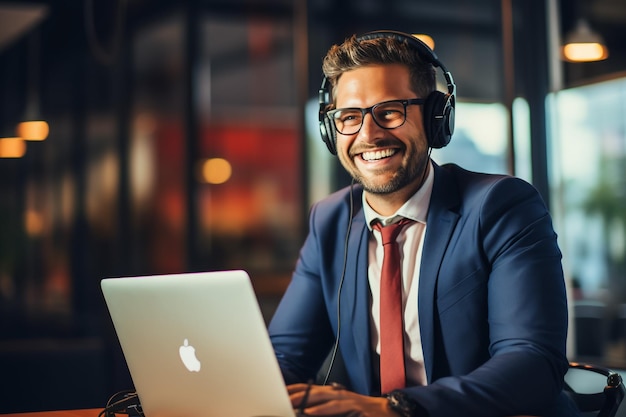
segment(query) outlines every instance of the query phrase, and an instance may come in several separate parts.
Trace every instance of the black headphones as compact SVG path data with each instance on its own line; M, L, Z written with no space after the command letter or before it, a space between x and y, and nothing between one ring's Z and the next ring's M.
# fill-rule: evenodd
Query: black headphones
M426 99L423 109L424 126L428 142L429 148L443 148L450 142L454 129L454 112L456 97L456 88L451 74L439 60L435 53L424 43L413 35L395 31L376 31L367 33L357 38L358 41L382 38L391 38L401 41L405 41L416 50L421 59L442 70L447 84L447 93L436 91L431 92ZM336 131L333 123L325 111L332 102L329 81L324 76L319 92L319 126L322 139L332 154L336 155Z

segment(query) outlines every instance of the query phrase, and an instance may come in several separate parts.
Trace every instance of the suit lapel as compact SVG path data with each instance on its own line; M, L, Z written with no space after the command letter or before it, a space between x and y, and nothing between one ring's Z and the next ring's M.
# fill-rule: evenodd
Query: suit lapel
M459 217L459 214L451 209L458 206L459 202L456 184L447 172L434 163L435 175L433 189L427 219L427 225L423 249L419 283L418 302L419 320L425 366L428 383L432 383L434 356L435 358L435 319L437 312L435 308L437 279L443 257Z

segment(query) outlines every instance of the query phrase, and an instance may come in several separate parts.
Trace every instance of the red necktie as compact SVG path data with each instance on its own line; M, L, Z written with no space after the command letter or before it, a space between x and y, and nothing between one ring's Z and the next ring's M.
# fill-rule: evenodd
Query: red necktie
M381 271L380 294L380 369L381 393L387 393L393 390L405 387L406 381L404 361L404 350L402 298L402 284L400 258L400 253L396 239L402 227L413 220L403 219L398 222L384 227L379 222L371 226L381 232L384 252L383 262Z

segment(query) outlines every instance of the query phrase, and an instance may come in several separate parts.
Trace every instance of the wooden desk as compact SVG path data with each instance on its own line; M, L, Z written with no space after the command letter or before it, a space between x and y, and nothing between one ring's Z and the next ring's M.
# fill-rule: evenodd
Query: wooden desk
M43 412L19 413L17 414L0 414L0 417L97 417L101 410L102 409L84 409L80 410L53 411ZM532 416L516 416L519 417L534 417Z
M37 412L33 412L10 414L0 414L1 417L98 417L98 414L103 410L99 408L94 409L65 410L55 411Z

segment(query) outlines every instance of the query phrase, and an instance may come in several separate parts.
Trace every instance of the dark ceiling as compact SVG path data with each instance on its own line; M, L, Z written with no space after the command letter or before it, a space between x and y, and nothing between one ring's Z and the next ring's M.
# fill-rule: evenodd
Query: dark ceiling
M221 12L242 12L283 13L289 15L299 5L305 4L311 21L309 36L312 43L319 42L325 45L335 41L343 33L359 32L364 30L415 27L426 33L436 33L439 39L453 38L458 40L466 36L476 39L491 40L491 46L502 37L501 6L506 3L526 0L410 0L345 0L338 2L330 0L195 0L198 6ZM125 14L126 21L138 21L156 13L166 12L182 2L163 0L38 0L0 1L0 54L41 22L51 18L58 21L60 49L72 39L63 38L64 21L85 19L84 9L77 4L92 7L97 27L106 32L108 26L113 26L119 5L126 5ZM605 77L624 72L626 68L626 0L555 0L544 3L554 4L560 21L550 23L550 30L562 37L573 27L579 18L586 18L593 29L603 36L610 51L610 56L606 61L587 64L563 64L565 86L578 84L590 79ZM241 39L220 39L220 42L233 42L233 49L238 49ZM494 54L491 50L480 45L473 48L483 50L475 53ZM448 48L459 55L459 47L455 44Z

